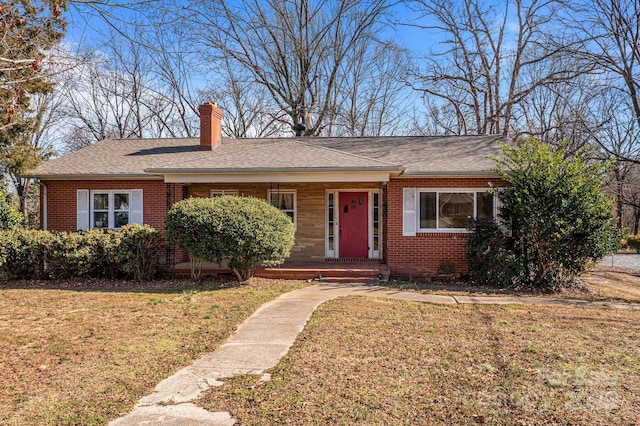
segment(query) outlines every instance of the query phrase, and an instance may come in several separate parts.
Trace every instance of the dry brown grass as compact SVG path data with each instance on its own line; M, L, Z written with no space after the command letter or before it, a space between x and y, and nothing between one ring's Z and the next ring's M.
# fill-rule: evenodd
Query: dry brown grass
M426 282L407 280L392 280L384 285L388 287L431 294L453 295L515 295L524 297L533 296L539 296L551 298L574 299L594 301L614 301L636 303L640 303L640 273L623 269L600 266L595 270L581 277L585 285L566 288L556 292L516 291L512 289L506 289L484 286L478 286L464 282Z
M633 425L640 419L640 312L602 308L467 305L446 306L353 297L327 302L320 307L288 355L272 372L272 380L263 385L253 376L240 377L210 391L203 404L209 411L230 410L243 425L283 424L505 424Z
M615 268L601 267L590 274L584 277L584 281L589 285L592 294L602 299L613 300L621 300L629 302L640 303L640 273L636 271L631 271Z
M227 284L170 281L145 284L137 288L126 288L130 283L80 281L64 283L36 282L0 284L0 424L16 425L102 424L129 411L139 398L150 393L157 383L178 369L189 364L201 354L215 349L238 325L262 304L280 294L304 286L299 282L279 282L253 279L248 285L232 287Z

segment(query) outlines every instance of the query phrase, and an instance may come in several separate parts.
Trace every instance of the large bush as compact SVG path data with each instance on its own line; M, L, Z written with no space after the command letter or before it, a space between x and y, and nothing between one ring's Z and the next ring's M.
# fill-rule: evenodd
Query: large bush
M45 269L47 255L55 237L52 233L46 231L24 229L18 230L0 231L0 276L7 279L43 279L49 277Z
M117 247L119 255L121 259L120 271L128 277L138 280L150 280L159 272L160 268L159 260L160 256L160 250L163 245L163 241L157 230L147 225L143 225L134 224L123 227L119 234L120 238L119 244Z
M264 200L231 196L224 196L213 198L191 198L176 203L167 214L165 224L168 240L179 248L186 249L192 257L203 261L226 262L241 282L252 276L256 264L275 265L283 262L289 255L294 242L294 226L288 216L269 204Z
M618 246L620 234L616 228L612 214L612 200L603 190L607 177L608 163L594 160L585 150L571 156L562 148L555 149L534 139L528 139L516 147L503 146L503 156L496 158L498 167L494 172L509 183L509 187L492 191L501 203L499 215L502 226L491 229L476 226L469 240L469 257L471 261L473 279L477 281L493 282L497 284L541 288L555 288L574 281L593 264ZM491 275L490 271L495 268L500 269ZM484 242L481 234L488 238Z

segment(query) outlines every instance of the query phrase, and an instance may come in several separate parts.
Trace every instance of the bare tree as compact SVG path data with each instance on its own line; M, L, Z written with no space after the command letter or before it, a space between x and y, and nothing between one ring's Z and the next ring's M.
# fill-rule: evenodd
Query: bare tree
M353 67L363 66L362 61L374 59L372 55L353 57L354 50L363 49L368 52L380 45L378 37L391 4L382 0L322 0L315 2L295 0L275 1L241 0L237 1L221 1L214 6L209 2L195 2L192 9L194 13L190 21L195 27L193 32L205 55L230 58L235 65L250 72L254 80L267 90L274 105L289 117L289 126L301 122L305 124L307 135L326 134L337 119L340 106L336 96L344 75L350 74Z
M422 15L434 19L435 23L423 28L437 32L444 38L425 60L428 65L415 71L416 80L415 87L430 96L439 99L456 118L456 125L448 127L447 132L509 135L513 129L515 112L533 92L542 87L568 82L588 70L578 61L562 61L566 46L561 43L561 36L554 25L562 2L553 0L512 0L504 2L502 7L479 0L466 0L459 2L448 0L421 1L418 10ZM510 29L513 25L509 18L515 20L515 29Z
M269 95L266 89L253 81L252 76L242 69L234 68L230 61L225 58L217 69L217 84L213 87L202 91L200 95L202 99L215 99L224 113L223 132L225 136L237 138L282 136L291 132L290 126L285 126L287 115L269 102Z
M65 109L68 119L64 129L66 150L71 151L105 138L125 138L193 136L197 123L193 109L196 101L189 100L180 79L187 79L170 61L169 52L165 55L145 48L130 39L115 36L99 49L79 56L65 78L70 81L62 95L67 100Z
M636 120L640 125L640 57L640 0L583 0L575 6L577 12L570 17L569 23L578 33L582 38L582 48L574 52L578 58L585 58L604 73L602 77L609 82L609 90L621 91L629 98L626 104L630 106Z
M338 107L336 117L331 123L327 133L340 136L374 136L391 135L409 132L410 120L408 120L412 99L405 83L408 58L407 52L392 43L380 44L372 49L367 41L363 43L357 43L349 54L346 61L349 65L341 75L336 86L335 98Z

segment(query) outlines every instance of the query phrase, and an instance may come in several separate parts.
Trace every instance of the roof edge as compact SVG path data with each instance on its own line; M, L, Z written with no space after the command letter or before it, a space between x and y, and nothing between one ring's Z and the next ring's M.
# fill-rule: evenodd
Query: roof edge
M145 169L145 172L155 175L162 174L239 174L266 173L320 173L343 172L369 172L374 171L403 173L406 167L397 165L395 166L354 167L327 167L321 168L317 167L311 168L275 168L271 167L267 168L236 168L214 169L184 168L153 168Z
M161 177L145 173L146 174L27 174L26 177L42 180L161 180Z
M489 176L498 178L500 177L490 170L484 171L444 171L422 172L416 172L406 171L399 176L399 178L432 177L444 177L448 178L457 177L468 177Z

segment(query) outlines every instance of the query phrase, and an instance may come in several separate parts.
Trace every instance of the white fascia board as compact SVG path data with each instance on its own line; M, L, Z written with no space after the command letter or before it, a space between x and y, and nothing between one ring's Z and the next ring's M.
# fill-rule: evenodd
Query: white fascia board
M381 182L388 182L391 174L389 171L362 171L358 172L295 172L253 173L207 174L185 173L168 173L163 176L166 183L248 183L271 182L277 183L298 182Z

